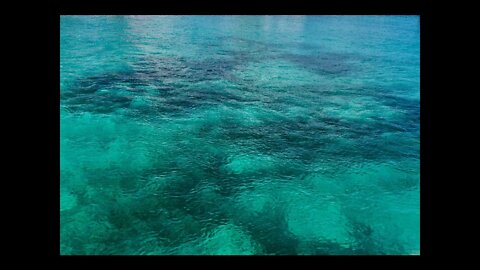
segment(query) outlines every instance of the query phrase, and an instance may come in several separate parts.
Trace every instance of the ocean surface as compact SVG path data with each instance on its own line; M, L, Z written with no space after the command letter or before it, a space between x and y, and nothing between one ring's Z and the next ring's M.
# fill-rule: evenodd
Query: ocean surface
M420 29L418 16L60 16L60 255L249 255L420 254Z

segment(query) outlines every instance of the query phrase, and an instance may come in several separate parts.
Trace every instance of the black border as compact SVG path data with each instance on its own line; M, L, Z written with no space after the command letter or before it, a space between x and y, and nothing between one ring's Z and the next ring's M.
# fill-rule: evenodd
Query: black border
M77 0L75 1L58 1L58 12L64 15L77 15L84 14L107 15L124 15L128 14L149 15L167 14L170 15L212 15L216 14L223 15L243 15L247 14L256 15L281 15L285 14L292 15L374 15L378 14L401 15L418 15L422 6L422 2L415 0L362 0L308 1L258 0L228 1L216 1L212 2L191 0L183 1L154 1L142 0L138 1L118 0L104 0L100 1L90 0Z
M40 171L45 177L38 187L41 191L40 200L48 197L48 206L39 210L46 227L39 233L43 238L40 251L59 257L59 203L58 197L59 161L59 112L58 108L59 94L58 90L59 74L59 53L60 15L80 15L84 14L109 15L137 14L144 15L164 14L171 15L200 15L204 14L243 15L395 15L420 15L421 55L421 147L421 251L419 256L309 256L308 258L334 259L338 262L350 258L401 258L408 262L417 262L418 258L429 257L434 254L437 248L433 243L433 222L432 183L433 179L432 162L432 121L434 104L432 100L433 64L432 32L433 26L431 8L424 2L409 0L348 0L332 1L315 4L308 2L258 1L224 2L208 4L204 1L174 1L162 2L153 0L147 1L104 0L60 1L46 5L48 15L45 27L46 33L41 36L46 47L42 56L49 67L44 67L41 81L49 80L45 88L49 94L37 93L39 100L44 100L38 111L45 111L41 122L46 132L39 149L42 158L36 176ZM62 258L75 258L92 256L60 256ZM148 258L143 256L118 256L122 257L137 257ZM227 256L230 260L237 256ZM46 208L48 215L43 215ZM182 259L183 256L172 256ZM277 256L276 258L293 256ZM49 243L47 250L45 243ZM147 257L154 258L159 256Z

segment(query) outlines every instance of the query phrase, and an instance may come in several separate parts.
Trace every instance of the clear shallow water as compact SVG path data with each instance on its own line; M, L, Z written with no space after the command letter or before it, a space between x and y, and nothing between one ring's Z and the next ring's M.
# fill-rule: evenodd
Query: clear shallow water
M62 16L61 20L60 61L60 254L419 254L419 143L419 18L414 16Z

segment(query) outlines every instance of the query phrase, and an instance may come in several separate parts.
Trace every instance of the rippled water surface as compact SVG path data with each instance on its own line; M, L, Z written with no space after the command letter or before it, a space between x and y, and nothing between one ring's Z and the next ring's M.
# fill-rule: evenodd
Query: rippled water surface
M414 16L61 16L60 24L60 254L273 254L419 254L420 124L419 91L419 18Z

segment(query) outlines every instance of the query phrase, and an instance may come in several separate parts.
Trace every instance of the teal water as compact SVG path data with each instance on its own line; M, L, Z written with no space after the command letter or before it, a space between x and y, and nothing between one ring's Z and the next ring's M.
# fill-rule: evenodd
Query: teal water
M272 255L295 254L420 254L420 153L420 79L419 16L61 16L60 25L60 254L162 255L175 254L228 255L268 254Z

